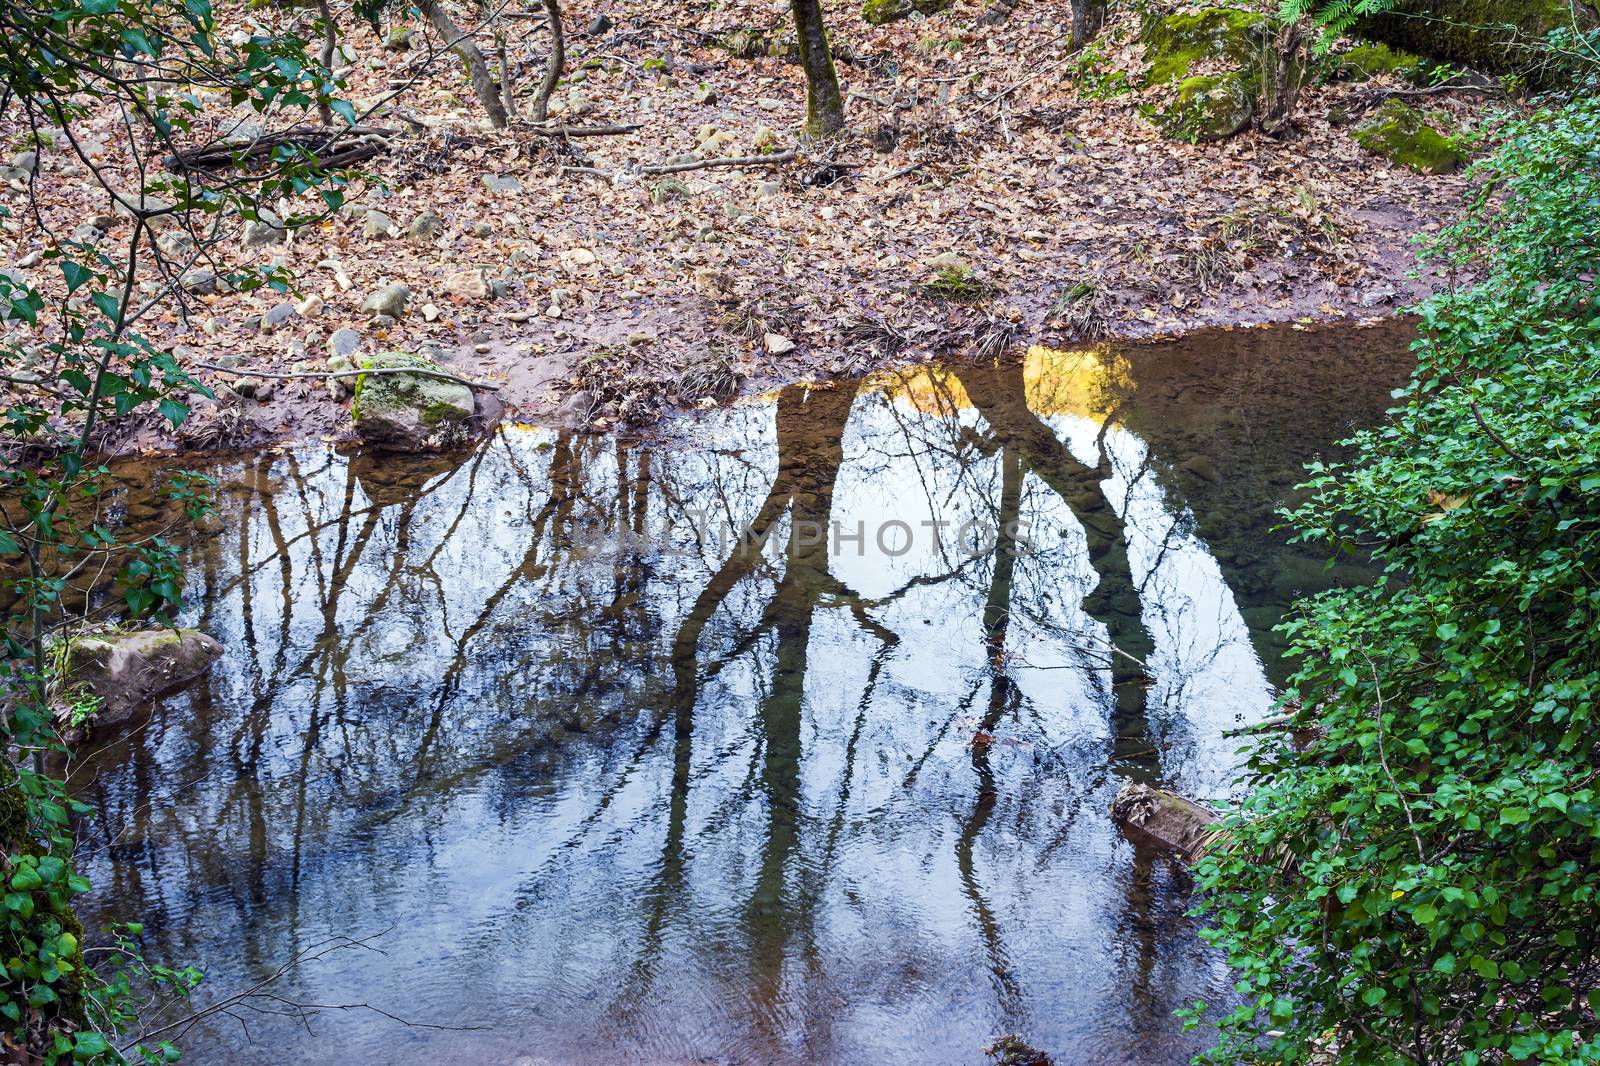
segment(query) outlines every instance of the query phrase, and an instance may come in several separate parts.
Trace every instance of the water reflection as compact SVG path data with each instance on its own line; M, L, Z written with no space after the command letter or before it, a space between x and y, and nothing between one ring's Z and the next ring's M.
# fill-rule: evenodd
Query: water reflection
M1213 336L1210 346L1032 353L1019 362L910 371L818 388L792 387L648 446L562 432L509 430L466 455L417 463L305 449L221 464L221 532L197 539L189 589L198 617L230 650L206 685L157 709L146 726L99 757L86 796L104 811L91 863L104 916L139 913L163 957L205 961L216 989L233 989L331 933L374 934L386 954L341 953L297 973L286 993L311 1002L370 1004L457 1030L412 1030L360 1010L321 1016L312 1035L281 1017L218 1018L189 1040L200 1062L308 1061L330 1047L347 1063L500 1062L975 1062L994 1037L1012 1032L1068 1062L1180 1063L1194 1047L1169 1014L1193 998L1226 995L1225 974L1187 931L1179 873L1121 843L1104 812L1120 777L1161 780L1198 796L1224 790L1233 746L1221 732L1266 711L1274 670L1266 629L1306 567L1265 531L1282 486L1257 469L1291 469L1353 419L1371 419L1403 369L1401 332ZM1300 384L1239 390L1240 375L1274 370Z

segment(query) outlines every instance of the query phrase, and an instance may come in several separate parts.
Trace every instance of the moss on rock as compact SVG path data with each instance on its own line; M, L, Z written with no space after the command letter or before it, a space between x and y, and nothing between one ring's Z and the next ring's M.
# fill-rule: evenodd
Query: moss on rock
M1382 75L1394 75L1408 81L1419 82L1426 73L1429 64L1418 55L1392 48L1382 43L1361 43L1338 57L1337 74L1345 80L1355 82L1366 81Z
M1172 104L1156 116L1157 125L1168 138L1194 143L1221 140L1249 128L1254 116L1254 102L1245 76L1237 71L1223 74L1198 76L1185 79L1178 87L1176 97Z
M1550 65L1549 56L1541 56L1529 47L1553 30L1571 26L1575 17L1581 29L1593 29L1600 23L1595 3L1582 0L1575 4L1568 0L1402 0L1393 13L1364 18L1356 27L1363 36L1454 63L1493 73L1527 75L1534 84L1549 85L1561 80L1560 71Z
M394 450L419 451L452 443L463 434L463 424L476 412L472 390L462 384L430 375L395 373L357 376L351 412L362 438L369 443ZM363 356L356 361L362 370L415 368L437 371L441 368L426 358L410 353L391 351Z
M865 0L861 8L862 18L871 25L881 25L908 17L914 13L929 15L941 12L950 7L953 0Z
M1387 101L1369 118L1354 129L1351 135L1362 148L1423 174L1443 174L1455 172L1462 164L1462 155L1446 136L1427 124L1422 114L1399 100L1392 99Z
M1210 8L1199 11L1171 15L1149 23L1144 33L1145 57L1150 66L1146 78L1146 85L1158 85L1189 78L1195 64L1207 59L1224 61L1250 76L1259 70L1261 52L1267 41L1266 19L1258 13L1232 8Z

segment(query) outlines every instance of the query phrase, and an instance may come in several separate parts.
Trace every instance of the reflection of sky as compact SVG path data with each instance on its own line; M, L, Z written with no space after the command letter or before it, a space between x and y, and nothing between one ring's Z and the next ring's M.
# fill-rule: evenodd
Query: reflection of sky
M403 463L353 464L334 454L302 452L225 470L224 529L197 557L200 620L231 649L206 689L169 703L106 767L92 798L129 833L92 871L109 896L146 916L163 954L205 962L224 991L330 933L377 933L386 956L344 953L305 968L285 990L320 1002L366 1002L422 1020L491 1030L407 1030L360 1011L321 1018L316 1041L351 1063L696 1061L975 1062L992 1039L1013 1031L1068 1061L1183 1062L1192 1048L1169 1011L1223 986L1219 966L1187 933L1168 869L1139 867L1105 815L1122 768L1108 765L1107 629L1081 607L1093 584L1082 524L1036 474L1022 478L1020 517L1036 547L1017 560L1003 665L1018 693L986 737L977 736L995 682L982 621L995 561L932 537L923 519L994 528L1004 452L975 446L985 427L972 411L921 409L864 391L847 428L831 518L866 541L833 546L830 576L799 632L804 676L782 675L798 648L760 621L785 574L780 551L727 594L701 634L691 734L681 741L670 718L672 640L731 547L689 551L692 513L711 511L741 529L757 513L779 469L772 406L725 411L688 447L624 448L605 438L511 431L416 489ZM1141 467L1142 444L1112 428L1110 499L1128 523L1133 572L1156 646L1149 697L1163 772L1188 789L1212 791L1232 758L1220 731L1266 707L1266 684L1218 568ZM260 1061L236 1025L207 1026L195 1058L224 1064ZM301 1029L283 1019L251 1018L251 1035L293 1060L313 1057ZM1080 459L1092 461L1097 424L1071 413L1048 418ZM903 555L881 551L872 532L893 519L916 529ZM612 534L642 500L649 537L631 544ZM688 790L675 796L675 771L686 752ZM796 720L783 710L789 692L803 694Z

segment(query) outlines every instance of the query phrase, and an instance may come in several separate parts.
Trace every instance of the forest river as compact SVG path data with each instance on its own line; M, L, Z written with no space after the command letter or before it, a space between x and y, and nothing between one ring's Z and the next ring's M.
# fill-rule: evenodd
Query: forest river
M1273 519L1309 460L1382 413L1408 374L1408 326L1220 331L1169 341L1062 351L1034 347L1014 363L919 368L782 391L677 421L646 441L510 426L465 453L431 458L378 457L316 445L206 461L218 515L191 541L187 617L228 649L206 680L163 703L75 774L79 795L102 811L83 843L96 894L83 911L88 927L139 917L153 958L205 969L205 998L233 994L301 957L274 992L188 1031L185 1059L208 1064L981 1063L997 1038L1012 1034L1063 1063L1181 1064L1207 1041L1172 1016L1177 1007L1231 995L1221 960L1196 937L1185 875L1167 859L1135 852L1109 821L1107 805L1122 780L1156 781L1201 799L1227 795L1240 741L1223 735L1266 715L1287 672L1273 628L1294 596L1329 584L1325 549L1288 545ZM166 517L146 487L178 465L124 465L126 522L149 528ZM300 1019L289 1003L348 1006Z

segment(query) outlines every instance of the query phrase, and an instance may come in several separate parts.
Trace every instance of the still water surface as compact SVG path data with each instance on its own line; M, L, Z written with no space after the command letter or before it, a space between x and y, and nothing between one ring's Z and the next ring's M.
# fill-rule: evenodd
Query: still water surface
M88 865L98 891L87 924L139 916L157 958L201 963L213 995L236 990L336 935L374 938L371 948L328 953L293 970L277 991L301 1003L364 1005L437 1028L406 1027L373 1010L324 1011L309 1022L248 1009L210 1020L185 1039L194 1061L219 1064L978 1063L995 1038L1013 1033L1065 1063L1179 1064L1203 1042L1170 1016L1193 999L1226 1000L1227 974L1193 934L1184 876L1166 860L1135 853L1109 822L1106 805L1123 779L1155 780L1201 798L1226 795L1235 744L1222 733L1266 714L1285 671L1270 630L1294 594L1329 582L1318 554L1285 547L1271 520L1306 461L1357 424L1375 421L1406 374L1404 326L1365 330L1216 332L1168 343L1029 355L998 366L920 369L781 392L682 424L648 444L529 427L507 429L468 453L418 461L305 448L217 462L219 523L192 545L191 616L229 649L206 682L156 708L143 727L96 758L82 796L102 810ZM161 468L127 468L129 521L160 520L141 489Z

